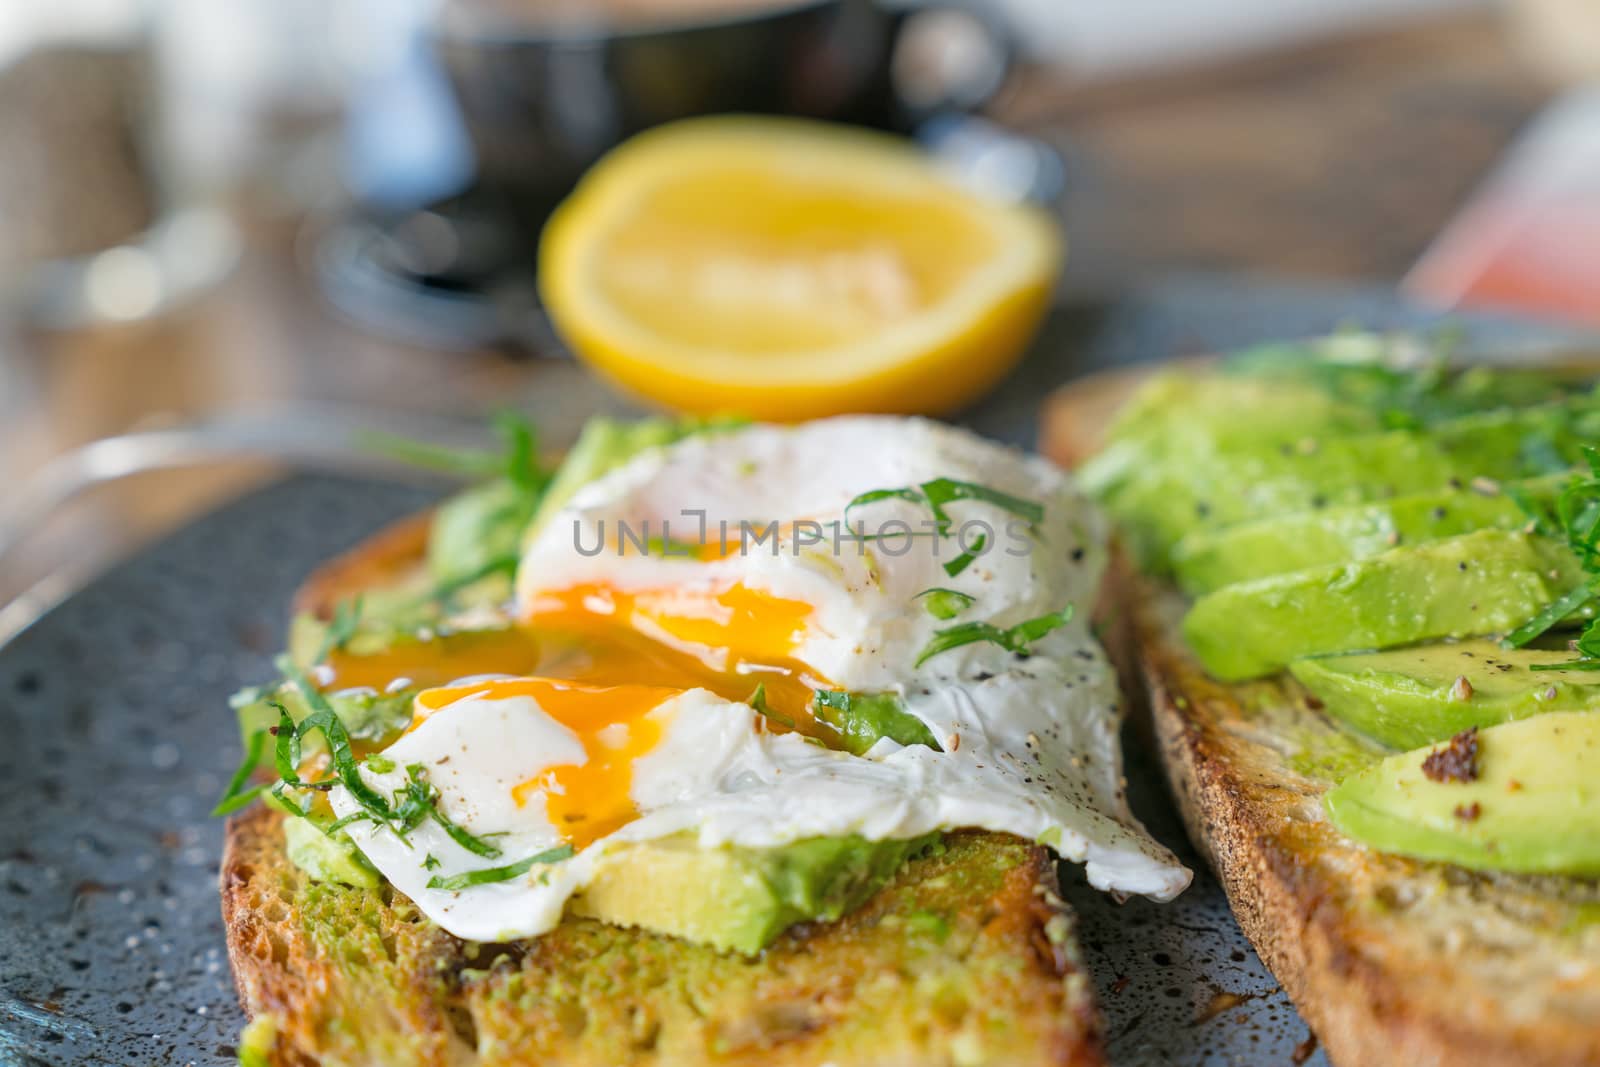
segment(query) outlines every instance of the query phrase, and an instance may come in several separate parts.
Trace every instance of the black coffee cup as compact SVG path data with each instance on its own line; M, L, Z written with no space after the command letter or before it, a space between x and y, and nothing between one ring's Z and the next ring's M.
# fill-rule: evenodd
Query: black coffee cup
M738 5L722 17L644 22L633 18L576 22L568 15L540 19L540 0L521 0L531 14L501 15L509 0L487 7L458 0L436 22L434 39L476 156L477 187L535 228L605 151L644 129L677 119L726 112L800 116L906 133L936 115L976 109L1002 84L1011 61L1012 48L1005 32L974 8L946 5L893 9L870 0L816 0ZM937 100L913 103L898 84L908 29L925 16L960 11L981 34L988 59Z

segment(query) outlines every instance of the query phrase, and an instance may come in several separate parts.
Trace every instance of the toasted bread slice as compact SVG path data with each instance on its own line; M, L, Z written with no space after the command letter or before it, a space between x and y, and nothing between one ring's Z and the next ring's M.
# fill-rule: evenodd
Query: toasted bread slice
M1354 743L1326 718L1289 677L1231 686L1211 681L1188 651L1177 628L1186 604L1175 591L1121 566L1112 580L1128 618L1129 649L1143 675L1160 754L1190 836L1218 873L1243 929L1338 1065L1600 1064L1600 884L1586 880L1484 874L1377 853L1341 835L1324 817L1320 798L1348 765ZM1111 416L1139 378L1124 371L1070 387L1049 400L1042 418L1042 450L1070 467L1092 454Z
M945 851L909 862L889 885L839 922L794 926L754 960L671 938L574 917L543 937L507 944L465 944L427 921L402 893L313 883L287 860L279 813L257 807L230 819L220 879L231 963L244 1007L263 1024L273 1066L423 1067L663 1064L777 1065L1102 1064L1100 1018L1048 850L1008 835L971 832L948 835ZM405 579L420 565L427 523L414 519L387 530L314 574L295 599L298 610L324 611L343 596Z

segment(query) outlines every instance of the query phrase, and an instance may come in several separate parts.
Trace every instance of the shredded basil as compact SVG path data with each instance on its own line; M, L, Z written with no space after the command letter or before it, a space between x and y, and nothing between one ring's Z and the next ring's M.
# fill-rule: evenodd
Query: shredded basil
M541 466L538 455L538 433L531 421L513 411L502 411L495 416L493 425L503 441L505 452L503 475L521 488L532 492L542 491L552 476L552 472Z
M1548 605L1535 616L1508 634L1502 643L1509 648L1520 648L1543 634L1569 615L1583 606L1594 595L1590 587L1586 584L1577 587Z
M414 466L477 479L493 478L504 470L506 463L504 456L485 450L448 447L384 432L367 430L357 432L356 439L358 445L367 451L384 454Z
M747 703L759 714L786 727L793 729L796 725L793 719L771 708L767 701L764 683L758 684Z
M491 558L479 567L469 572L440 582L430 590L423 599L423 604L445 607L452 605L455 598L461 591L489 577L497 575L514 576L520 560L515 553Z
M974 540L972 547L945 564L944 569L948 576L953 578L958 576L962 573L983 553L987 546L987 534L981 533Z
M279 712L279 724L271 730L276 737L275 750L275 766L283 783L289 786L300 787L306 784L299 777L297 768L302 758L302 747L297 727L292 717L283 705L275 701L268 701L269 705Z
M1591 600L1600 581L1600 450L1584 445L1583 452L1589 468L1587 474L1577 473L1556 500L1553 512L1535 504L1522 493L1511 498L1530 518L1538 531L1565 541L1568 548L1576 555L1586 577L1582 582L1506 636L1502 644L1509 648L1519 648L1534 640ZM1590 669L1583 666L1587 661L1600 658L1600 618L1589 622L1576 643L1583 658L1570 663L1541 665L1538 669Z
M924 609L932 616L942 620L952 619L976 600L971 595L952 589L937 587L920 592L912 599L924 599Z
M1593 656L1587 658L1566 662L1530 665L1530 671L1600 671L1600 656Z
M345 828L357 822L369 821L373 818L368 812L358 810L350 813L334 821L324 828L324 832L330 836L336 832Z
M362 779L348 733L329 701L295 665L284 663L284 670L312 712L297 725L283 704L270 703L279 713L274 758L280 781L271 787L271 794L281 811L304 816L309 810L309 797L294 802L285 793L289 788L324 792L342 783L359 808L323 828L329 835L355 822L367 820L389 827L403 843L407 834L425 819L433 819L461 848L488 859L501 856L500 848L454 823L438 809L438 792L426 779L422 764L408 765L405 785L388 801ZM334 770L334 777L310 781L301 778L298 771L303 752L303 738L313 731L322 731ZM238 790L259 758L267 730L252 735L250 757L215 812L223 815L249 802L261 789L243 795ZM364 761L367 768L379 774L393 772L396 762L381 754L370 755Z
M1075 609L1069 604L1061 610L1024 621L1010 628L1000 628L986 622L970 622L938 630L919 655L914 665L919 666L934 656L946 651L969 644L983 642L993 643L1019 655L1029 655L1031 644L1070 621Z
M346 729L327 699L298 668L291 664L288 668L289 677L297 686L312 711L293 731L292 752L297 764L301 737L316 729L321 731L327 744L337 780L342 784L361 807L386 824L392 819L393 813L389 804L361 778ZM294 765L289 766L290 774L283 774L283 738L280 724L279 751L279 774L291 784L306 784L293 777ZM287 720L289 715L280 708L282 719ZM320 783L314 783L313 788L326 788Z
M889 499L898 499L921 505L926 498L919 488L907 487L874 490L861 493L848 502L845 508L845 519L847 526L850 511L857 507Z
M668 560L694 560L698 555L702 546L694 542L683 541L659 535L651 535L645 539L645 555Z
M947 478L940 478L924 482L917 486L873 490L858 495L845 506L845 520L847 527L851 509L884 500L896 499L925 505L934 516L939 534L947 534L953 521L946 510L946 505L961 500L975 500L991 504L1026 520L1031 527L1042 521L1045 507L1040 502L1019 497L980 484Z
M212 817L225 816L246 807L268 787L264 785L251 788L245 788L262 757L268 730L262 729L253 732L248 740L246 753L243 760L232 777L224 793L211 812Z
M922 484L921 488L942 531L946 530L952 521L944 510L944 505L960 500L976 500L991 504L1024 519L1031 525L1041 522L1044 516L1044 507L1040 502L1019 497L974 483L941 478Z
M398 825L397 834L402 838L425 819L433 819L451 839L463 848L485 858L498 858L502 853L498 847L472 834L452 821L438 809L438 791L426 779L426 768L421 764L416 763L406 766L407 782L399 793L394 815Z
M427 888L456 891L479 885L505 881L521 876L537 865L555 863L569 858L575 854L575 849L569 844L542 852L505 866L476 870L450 876L433 876L426 884Z
M520 487L532 490L541 489L552 474L539 464L537 431L532 423L516 412L503 411L494 416L493 426L502 443L502 451L450 447L378 431L361 431L356 438L368 450L386 454L412 465L481 480L504 477Z
M873 747L880 738L886 737L904 746L923 745L937 751L942 751L927 725L906 710L900 698L892 692L874 693L856 693L839 690L817 690L814 700L815 717L838 731L845 750L855 755L863 755Z
M333 652L343 649L355 634L358 627L363 605L363 598L359 595L352 600L343 601L336 605L327 629L312 661L313 665L326 663Z

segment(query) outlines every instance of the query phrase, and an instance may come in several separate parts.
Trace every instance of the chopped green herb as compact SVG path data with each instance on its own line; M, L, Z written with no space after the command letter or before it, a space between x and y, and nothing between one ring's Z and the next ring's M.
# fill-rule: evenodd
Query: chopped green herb
M397 795L399 799L394 814L399 826L397 833L402 837L425 819L433 819L449 837L464 849L485 858L498 858L502 853L498 847L472 834L452 821L438 809L438 791L426 780L426 768L421 764L411 764L406 767L407 783Z
M1074 608L1069 604L1060 611L1029 619L1012 627L1003 629L986 622L974 622L961 624L936 631L934 636L915 661L915 666L919 666L934 656L946 651L969 644L983 642L993 643L1019 655L1028 655L1032 643L1069 622L1073 616Z
M380 754L375 753L367 757L365 761L366 767L375 773L384 774L391 772L397 767L394 761Z
M879 739L886 737L903 746L922 745L938 751L943 751L925 723L905 710L899 698L893 693L855 693L838 690L820 690L815 693L814 712L817 719L833 727L839 732L845 750L860 756L873 747Z
M645 547L646 554L655 557L667 559L681 559L692 560L698 555L700 546L693 542L687 542L658 535L652 535L646 538Z
M366 450L385 454L412 465L458 475L475 480L504 477L523 488L541 489L551 475L538 462L537 431L530 421L516 412L502 411L494 416L493 426L502 443L502 451L450 447L378 431L360 431L357 436L358 443Z
M793 719L771 708L766 699L764 683L757 685L748 702L752 709L766 718L792 729L796 725Z
M427 870L436 870L440 865L440 861L432 853L428 853L425 857L422 863L422 867Z
M302 746L295 722L283 704L269 700L269 706L277 710L280 723L271 731L275 736L275 766L282 781L286 785L298 787L304 784L297 773L302 757Z
M325 664L333 652L344 648L355 634L359 623L364 599L359 595L352 600L338 603L311 664Z
M1024 519L1032 526L1043 520L1044 508L1040 502L1019 497L980 484L940 477L917 486L874 490L859 494L845 506L845 521L848 526L849 512L857 507L888 499L897 499L926 505L936 521L939 533L947 534L953 521L945 509L948 504L961 500L976 500L991 504Z
M358 810L333 821L324 830L325 834L331 835L357 822L370 821L372 817L369 813Z
M337 714L325 697L298 668L286 663L290 680L295 683L312 712L295 728L287 712L280 708L279 765L280 775L292 785L306 785L293 776L300 749L300 738L314 730L322 732L328 748L338 782L344 785L356 802L378 820L387 824L393 815L390 805L361 778L352 750L349 736ZM285 749L282 734L284 722L289 723L292 735L289 754L293 756L288 774L283 774ZM321 782L312 787L327 788Z
M1581 608L1594 595L1588 584L1575 588L1548 605L1530 620L1508 634L1503 643L1507 648L1519 648L1543 634L1573 612ZM1554 669L1564 665L1549 664L1542 665L1543 669Z
M505 469L506 461L503 455L484 449L457 448L435 444L381 431L357 431L355 439L359 447L367 451L387 455L402 462L421 468L435 470L474 479L485 479L495 477Z
M933 617L943 620L952 619L976 600L971 595L952 589L937 587L922 591L914 599L924 599L924 609Z
M570 845L563 845L504 866L477 870L451 876L434 876L426 883L427 888L456 891L479 885L505 881L521 876L537 865L555 863L569 858L575 854L575 849Z
M848 502L845 508L845 521L848 526L849 512L855 508L884 500L893 499L905 500L915 504L922 504L926 498L919 488L907 487L874 490L861 493Z
M504 445L504 457L503 476L524 490L536 493L543 492L554 472L544 468L540 463L538 455L538 433L532 422L514 411L502 411L494 417L494 426Z
M1585 445L1583 451L1588 467L1588 473L1577 473L1556 500L1553 511L1539 506L1521 493L1511 499L1530 516L1536 530L1563 540L1576 556L1586 576L1582 582L1508 635L1502 645L1512 648L1521 647L1538 637L1589 602L1600 585L1600 450ZM1587 669L1583 664L1600 657L1600 618L1589 623L1575 644L1583 659L1569 663L1539 665L1536 670Z
M490 559L471 571L443 580L430 589L423 599L422 606L452 607L457 595L463 590L494 575L514 576L521 557L514 554L507 554Z
M951 520L944 510L944 505L960 500L977 500L993 505L1024 519L1031 525L1041 522L1044 516L1044 507L1040 502L1011 495L983 485L949 479L937 479L922 484L921 488L942 531L949 527Z
M248 741L245 757L231 779L223 795L210 814L214 817L227 815L248 806L267 786L245 788L262 757L268 730L261 729L253 732Z
M966 570L985 550L987 546L987 535L981 532L974 540L972 547L945 564L944 569L948 576L953 578L958 576Z

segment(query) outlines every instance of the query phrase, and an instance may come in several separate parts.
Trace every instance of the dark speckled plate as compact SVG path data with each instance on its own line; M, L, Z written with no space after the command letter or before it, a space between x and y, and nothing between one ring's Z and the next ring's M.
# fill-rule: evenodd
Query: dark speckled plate
M304 476L256 493L189 527L79 592L0 650L0 1064L34 1067L227 1064L241 1021L226 963L215 883L222 827L205 816L239 754L226 694L269 676L293 589L314 565L430 500L426 491L391 484ZM1112 904L1071 871L1065 880L1106 1011L1113 1059L1118 1064L1319 1062L1306 1028L1235 927L1216 882L1205 875L1174 905ZM1168 283L1116 305L1059 314L1028 364L968 422L998 437L1026 443L1037 403L1048 388L1084 371L1116 363L1314 332L1348 321L1394 326L1422 320L1381 293L1252 288L1194 280ZM1135 752L1130 768L1135 804L1158 837L1180 846L1181 833L1149 766ZM1505 322L1473 325L1487 342L1534 343L1563 336Z

